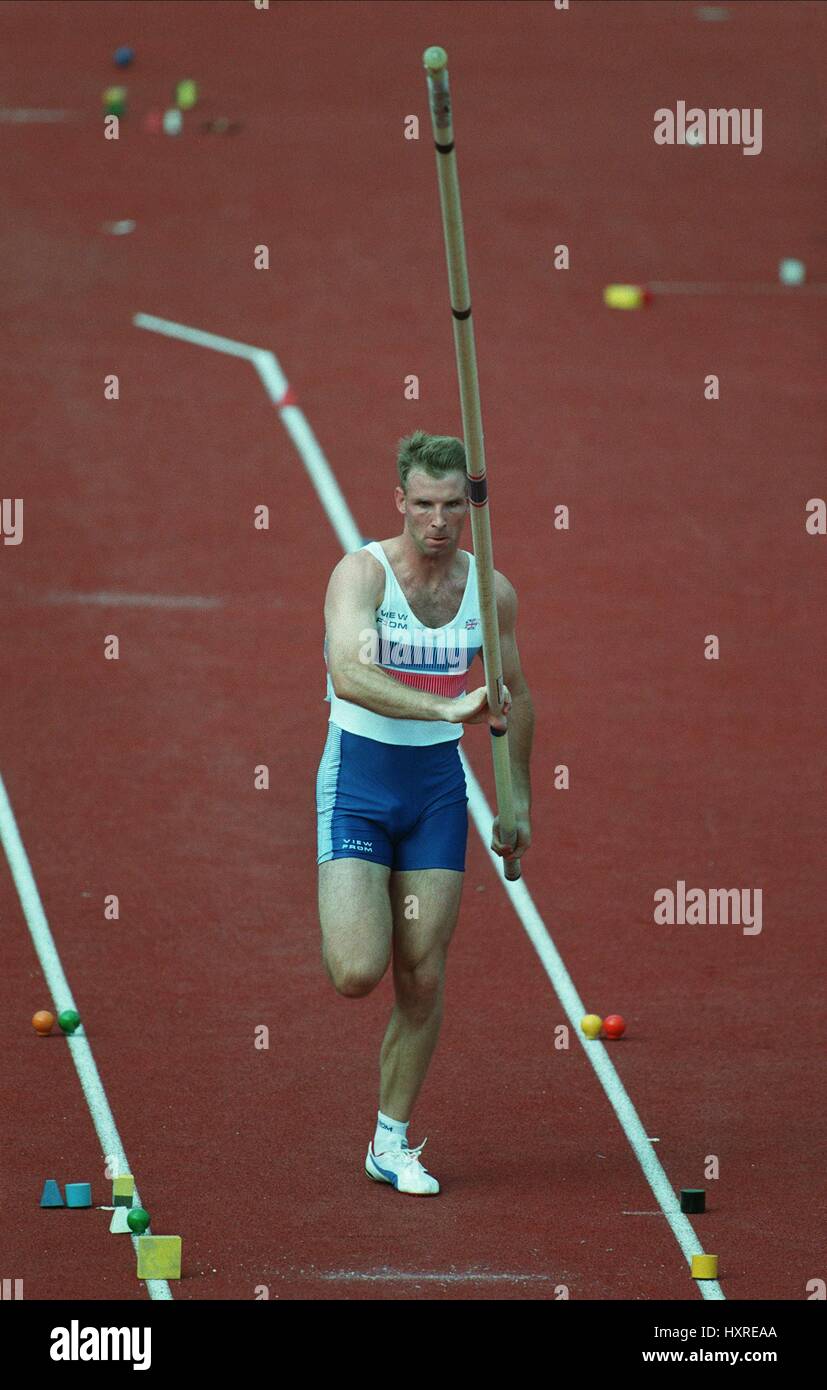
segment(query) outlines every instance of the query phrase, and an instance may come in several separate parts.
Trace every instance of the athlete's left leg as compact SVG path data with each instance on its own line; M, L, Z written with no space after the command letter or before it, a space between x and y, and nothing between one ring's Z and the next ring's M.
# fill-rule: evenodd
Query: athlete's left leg
M464 872L435 868L391 872L389 887L393 914L393 972L396 1000L380 1053L380 1111L400 1122L408 1121L437 1043L441 1023L447 950L458 919Z

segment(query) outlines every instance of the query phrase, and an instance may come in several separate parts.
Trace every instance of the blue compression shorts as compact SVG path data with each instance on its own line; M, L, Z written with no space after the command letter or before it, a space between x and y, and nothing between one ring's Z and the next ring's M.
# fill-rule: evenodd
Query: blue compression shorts
M423 746L389 744L350 733L329 722L327 739L318 771L316 787L318 839L318 863L340 858L357 857L386 865L393 870L444 868L464 872L468 828L466 783L456 739Z

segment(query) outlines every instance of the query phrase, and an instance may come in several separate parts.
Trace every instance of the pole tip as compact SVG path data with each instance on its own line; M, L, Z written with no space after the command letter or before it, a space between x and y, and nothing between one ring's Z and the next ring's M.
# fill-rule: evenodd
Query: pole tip
M424 66L428 72L434 75L439 72L447 66L447 55L444 49L438 46L432 46L425 50L423 57L423 62Z

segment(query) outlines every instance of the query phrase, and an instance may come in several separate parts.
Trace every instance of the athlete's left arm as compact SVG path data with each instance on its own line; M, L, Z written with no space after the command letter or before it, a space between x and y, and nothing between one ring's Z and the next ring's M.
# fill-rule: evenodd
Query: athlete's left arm
M516 857L520 857L529 846L531 838L530 825L531 794L530 777L530 760L534 729L534 710L530 692L522 670L516 637L517 595L511 583L499 572L495 570L495 587L499 624L503 679L511 695L512 705L508 717L508 737L517 825ZM495 818L491 847L499 854L505 849L498 839L498 822Z

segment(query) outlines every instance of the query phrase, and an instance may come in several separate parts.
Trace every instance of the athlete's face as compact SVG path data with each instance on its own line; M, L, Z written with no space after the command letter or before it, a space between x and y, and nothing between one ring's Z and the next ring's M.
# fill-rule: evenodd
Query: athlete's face
M441 553L454 553L458 547L468 509L465 472L458 471L436 478L421 472L413 472L408 476L407 492L400 487L396 488L396 505L405 517L405 530L419 551L424 555L436 556Z

